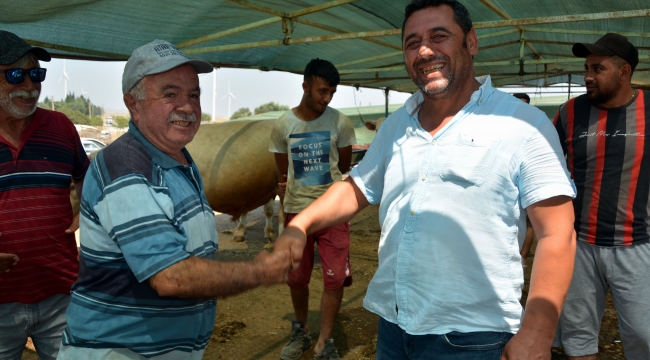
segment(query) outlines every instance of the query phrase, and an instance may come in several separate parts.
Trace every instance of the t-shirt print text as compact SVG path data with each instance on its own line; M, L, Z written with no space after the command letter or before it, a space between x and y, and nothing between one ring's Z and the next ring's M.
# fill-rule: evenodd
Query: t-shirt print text
M291 154L293 165L295 184L298 186L304 186L325 185L333 182L330 171L329 155L331 140L329 131L318 131L314 132L290 134L290 142Z
M589 132L583 132L583 133L579 135L579 138L595 136L606 136L604 137L610 136L614 137L621 136L641 136L641 137L645 136L645 135L638 132L634 133L624 133L619 130L616 130L616 132L612 134L605 132L607 131Z

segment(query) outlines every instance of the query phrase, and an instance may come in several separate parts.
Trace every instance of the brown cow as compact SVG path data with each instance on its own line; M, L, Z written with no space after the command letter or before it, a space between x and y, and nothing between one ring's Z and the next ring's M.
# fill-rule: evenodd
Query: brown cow
M269 139L272 128L275 122L271 120L261 121L229 121L224 123L202 125L194 139L187 147L199 170L205 186L205 194L214 211L231 215L235 219L240 219L234 234L234 241L244 241L246 216L249 211L264 205L266 218L265 238L270 241L275 240L275 233L271 222L274 202L277 192L277 172L273 156L269 151ZM280 211L280 228L284 219Z

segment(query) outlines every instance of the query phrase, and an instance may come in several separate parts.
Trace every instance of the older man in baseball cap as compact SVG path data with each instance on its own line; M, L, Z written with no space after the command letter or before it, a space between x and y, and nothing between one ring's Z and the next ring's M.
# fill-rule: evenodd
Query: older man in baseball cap
M53 359L57 356L62 332L66 325L65 315L70 299L70 290L78 274L77 246L75 241L72 210L69 198L71 179L79 192L89 163L73 124L64 114L39 108L37 104L41 88L41 82L45 80L46 69L40 67L39 61L50 61L51 57L45 49L33 47L12 32L0 31L0 359L20 359L28 338L31 337L40 359Z
M609 32L592 44L578 43L573 46L574 55L585 58L585 76L586 94L570 100L561 107L555 118L555 123L577 191L574 203L577 248L573 278L559 322L558 338L570 359L595 360L598 349L598 337L608 290L611 294L619 317L620 333L627 360L650 360L650 241L649 201L650 187L650 114L646 102L650 92L632 88L631 80L633 72L639 61L638 51L625 36Z
M235 294L257 286L283 282L290 263L289 252L261 253L254 261L222 263L214 260L217 241L214 215L203 192L203 185L198 169L185 148L199 129L201 111L198 73L212 72L212 66L205 61L187 59L174 45L162 40L156 40L135 50L125 66L122 84L125 103L131 114L128 132L99 153L93 161L82 198L81 239L81 268L78 280L73 287L71 304L68 310L68 326L64 332L59 359L139 359L143 357L159 359L200 359L210 338L216 315L216 297Z

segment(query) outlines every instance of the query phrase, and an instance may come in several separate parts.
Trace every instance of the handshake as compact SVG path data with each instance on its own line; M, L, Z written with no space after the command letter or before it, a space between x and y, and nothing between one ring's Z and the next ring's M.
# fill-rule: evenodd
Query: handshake
M297 268L300 264L306 241L306 233L303 231L293 226L288 226L276 240L274 244L272 252L263 251L253 261L260 275L259 281L261 285L271 285L279 283L287 282L288 276L288 272Z

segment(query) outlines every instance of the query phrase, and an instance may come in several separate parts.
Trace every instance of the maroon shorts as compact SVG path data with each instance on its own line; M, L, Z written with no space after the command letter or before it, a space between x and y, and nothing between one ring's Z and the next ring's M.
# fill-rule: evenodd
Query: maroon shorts
M349 222L321 230L307 237L307 241L299 267L288 274L288 283L289 287L297 289L304 288L309 284L314 264L314 245L317 244L322 266L325 289L336 289L342 286L349 287L352 283L352 275L349 260L350 237L349 232ZM285 228L296 214L291 213L287 213L285 217Z

